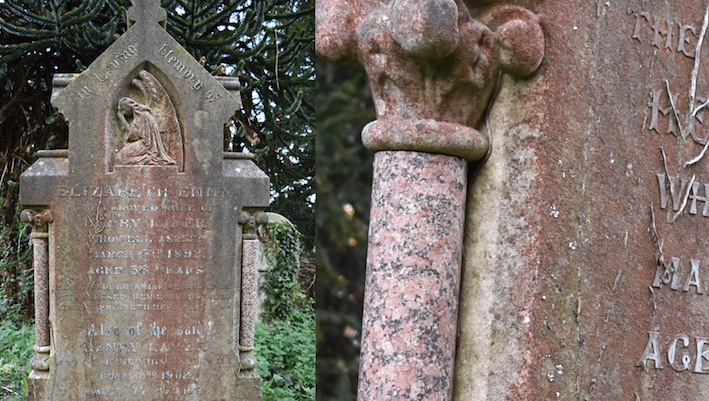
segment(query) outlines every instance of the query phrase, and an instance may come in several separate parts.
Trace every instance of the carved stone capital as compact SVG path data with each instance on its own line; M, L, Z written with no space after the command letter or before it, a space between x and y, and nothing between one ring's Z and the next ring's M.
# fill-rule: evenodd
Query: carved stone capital
M239 225L242 225L242 234L244 239L257 239L257 235L256 231L259 225L265 224L268 222L268 218L267 214L261 211L252 212L246 211L242 211L239 215L237 220Z
M21 212L20 217L22 221L31 225L32 229L32 234L34 237L41 236L43 233L45 236L48 231L48 223L51 223L53 221L53 217L51 211L47 209L41 211L37 211L30 209L26 209Z
M476 161L486 154L488 146L485 136L477 131L489 106L501 72L524 78L534 72L542 62L545 50L544 36L537 15L521 7L501 5L491 7L477 19L473 19L463 0L397 0L389 2L351 5L348 0L321 0L316 17L316 47L321 56L334 61L356 60L367 72L377 112L377 123L364 132L364 144L371 150L410 150L453 155Z

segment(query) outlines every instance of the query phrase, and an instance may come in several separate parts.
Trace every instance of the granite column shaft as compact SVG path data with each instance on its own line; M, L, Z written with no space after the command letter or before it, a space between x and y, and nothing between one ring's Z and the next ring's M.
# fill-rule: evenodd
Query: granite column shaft
M255 331L256 313L255 306L258 295L258 266L262 257L261 246L257 231L258 227L267 223L269 219L265 213L258 211L242 211L239 216L238 221L242 228L241 283L241 294L239 340L239 347L241 370L241 375L252 376L256 374L255 369L257 361L253 353L255 342Z
M258 261L260 257L260 243L258 239L244 239L242 246L242 263L241 308L240 341L240 347L242 351L249 351L253 350L255 338L255 323L256 319L255 302L257 296L258 286Z
M33 252L34 260L33 264L34 270L35 311L35 325L36 337L35 344L42 347L50 345L49 320L49 293L48 288L49 284L48 265L48 232L33 232L31 235L33 246Z

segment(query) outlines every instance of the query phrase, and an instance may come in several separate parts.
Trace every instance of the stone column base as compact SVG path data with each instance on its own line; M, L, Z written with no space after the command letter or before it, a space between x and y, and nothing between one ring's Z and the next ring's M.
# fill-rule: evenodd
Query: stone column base
M32 372L30 374L28 378L28 387L25 400L30 401L51 400L51 388L49 388L48 384L50 377L49 365L50 353L50 346L40 346L35 344L33 348L35 353L31 361Z
M50 376L49 371L39 371L33 370L30 374L28 378L27 393L25 399L27 401L43 401L52 399L51 389L49 385L49 380Z

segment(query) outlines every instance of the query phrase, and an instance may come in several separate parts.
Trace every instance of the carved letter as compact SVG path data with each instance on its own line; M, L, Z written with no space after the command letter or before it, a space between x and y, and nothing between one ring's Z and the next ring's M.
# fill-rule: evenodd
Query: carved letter
M653 130L659 134L658 124L659 112L666 117L672 111L671 104L664 108L660 108L659 101L664 92L663 90L651 90L651 102L647 104L652 108L651 117L651 122L648 130ZM667 130L665 131L668 133L679 134L674 115L668 118ZM677 104L679 93L673 95L673 99L674 104Z
M683 291L688 292L690 286L695 285L697 294L703 294L703 291L701 287L699 275L699 261L692 259L690 259L691 266L691 270L689 275L683 287Z
M680 259L676 257L672 257L669 265L663 260L656 265L656 274L652 286L657 288L661 288L663 283L664 285L670 284L670 288L676 291L679 290L679 279L678 275Z
M682 355L681 359L682 365L678 367L675 363L676 349L679 340L682 340L683 346L686 349L689 345L689 338L685 335L680 335L671 341L667 354L669 363L671 367L675 370L679 372L684 371L689 369L690 363L690 355L686 352Z
M708 374L709 372L703 370L703 360L709 360L709 350L705 350L704 346L709 342L709 338L696 337L696 348L697 352L695 366L693 372L696 373Z
M686 179L679 179L679 177L668 177L664 174L657 174L658 181L660 189L661 203L660 205L662 209L666 209L669 198L667 193L667 189L665 185L666 179L669 178L669 192L672 199L672 206L675 211L679 210L679 208L682 198L682 193L684 193L687 183ZM680 188L676 189L675 183L679 180L680 182ZM696 203L695 205L695 215L696 213Z
M659 332L657 331L648 331L649 339L640 361L638 363L639 367L641 364L646 370L647 366L646 364L648 360L654 361L655 367L657 369L664 369L660 357L660 351L657 343Z
M671 42L672 38L672 34L674 23L667 19L662 19L654 16L654 24L652 28L655 34L654 36L653 47L661 48L660 44L661 42L660 36L666 36L665 44L665 48L672 49ZM662 27L663 20L665 22L666 30L663 33Z
M685 55L693 59L696 51L696 48L691 51L687 51L685 48L685 44L690 44L690 38L687 34L687 32L691 32L692 36L696 36L696 31L694 27L690 25L680 25L679 34L679 41L677 51L681 51Z
M699 196L698 194L700 185L698 182L694 182L692 186L691 191L689 198L692 200L690 207L689 213L695 215L697 214L697 201L704 202L704 206L702 216L709 216L709 203L706 196ZM709 184L704 184L704 188L705 194L709 193Z
M642 12L639 14L635 14L636 21L634 31L632 35L632 39L635 39L641 42L640 36L639 36L641 17L645 19L649 24L650 20L650 15L646 12Z

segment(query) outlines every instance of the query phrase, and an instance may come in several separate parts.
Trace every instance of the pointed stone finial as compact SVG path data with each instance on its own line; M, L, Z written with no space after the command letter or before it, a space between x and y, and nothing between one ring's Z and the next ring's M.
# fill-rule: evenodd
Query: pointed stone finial
M132 0L133 5L127 11L128 28L130 28L134 23L143 24L159 23L164 28L166 27L167 13L160 5L160 0Z

